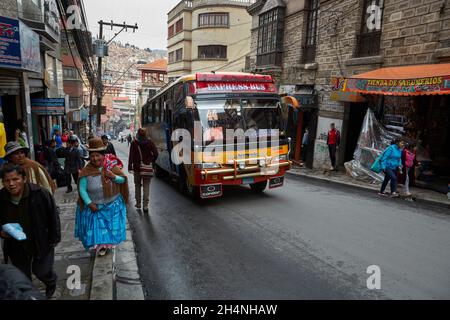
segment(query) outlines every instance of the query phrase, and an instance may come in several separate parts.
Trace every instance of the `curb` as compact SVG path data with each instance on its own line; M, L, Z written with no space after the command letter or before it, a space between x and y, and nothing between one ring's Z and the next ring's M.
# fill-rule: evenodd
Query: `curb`
M92 274L92 279L90 295L90 300L113 300L113 253L110 253L102 257L98 256L95 253L94 260L94 264Z
M370 192L377 191L379 187L374 188L367 186L358 185L341 181L338 181L325 178L308 175L289 171L286 173L292 176L304 178L319 181L328 183L338 185L349 187L353 189L366 191ZM429 205L436 206L447 209L450 209L450 204L428 199L424 199L419 197L413 197L414 202ZM448 211L447 214L450 214Z
M90 296L90 300L144 300L144 296L142 284L139 274L139 270L137 264L137 258L134 245L128 225L127 226L127 240L122 243L114 249L108 254L102 257L95 255L92 277Z

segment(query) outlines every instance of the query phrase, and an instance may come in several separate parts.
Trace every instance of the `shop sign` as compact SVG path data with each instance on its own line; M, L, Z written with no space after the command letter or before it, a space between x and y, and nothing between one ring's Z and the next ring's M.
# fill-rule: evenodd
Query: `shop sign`
M39 40L39 36L22 22L18 20L0 16L0 67L20 69L40 73L42 68L41 65Z
M448 76L428 77L424 78L408 79L399 80L393 79L347 79L345 87L345 91L351 91L364 92L376 94L408 95L432 93L439 94L450 94L450 75Z
M0 16L0 67L4 67L21 68L22 63L21 59L20 40L19 21L14 19L9 18Z
M32 113L39 115L53 115L57 116L61 115L61 116L65 114L66 106L66 98L45 98L43 99L31 99L31 105Z

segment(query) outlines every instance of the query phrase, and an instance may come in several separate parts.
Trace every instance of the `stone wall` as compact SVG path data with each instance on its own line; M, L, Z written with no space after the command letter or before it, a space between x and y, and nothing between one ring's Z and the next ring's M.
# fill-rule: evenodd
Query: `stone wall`
M0 16L10 17L12 18L16 18L18 17L17 0L3 0L1 1L0 10Z

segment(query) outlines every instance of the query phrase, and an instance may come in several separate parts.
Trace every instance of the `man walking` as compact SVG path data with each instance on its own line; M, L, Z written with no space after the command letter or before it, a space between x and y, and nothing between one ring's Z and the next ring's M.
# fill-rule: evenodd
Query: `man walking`
M152 141L146 137L145 129L140 128L138 132L136 139L132 142L129 157L129 172L134 172L136 207L137 209L141 209L141 200L142 202L141 190L143 187L143 209L146 214L148 211L149 199L151 176L147 175L142 169L142 165L148 165L153 164L153 168L158 156L158 152L156 147Z
M67 147L58 149L56 152L59 158L65 158L64 172L69 176L69 184L67 185L67 189L66 193L70 193L73 191L72 182L72 177L76 185L78 182L79 172L83 166L82 152L78 145L78 141L76 136L71 136L68 141Z
M330 131L328 133L327 143L329 150L329 154L331 162L331 171L337 170L336 169L336 157L337 149L339 148L340 144L340 131L335 128L335 124L331 123L330 127Z
M132 142L132 138L131 133L127 135L127 138L128 146L130 146Z
M33 274L46 285L46 296L49 300L53 295L56 289L57 276L54 270L54 251L61 238L61 231L59 215L53 196L47 191L39 186L28 183L26 173L22 167L9 163L4 166L0 175L4 186L0 193L0 226L12 223L20 225L28 239L19 242L9 234L3 231L0 232L0 237L5 240L4 245L5 255L9 257L13 265L23 272L30 280Z

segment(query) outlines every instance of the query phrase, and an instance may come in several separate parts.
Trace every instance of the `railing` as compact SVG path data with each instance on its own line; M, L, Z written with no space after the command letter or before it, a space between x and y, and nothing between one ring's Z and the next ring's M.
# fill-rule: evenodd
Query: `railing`
M366 33L357 35L357 42L355 56L358 57L363 57L374 56L379 55L380 51L381 31Z
M186 9L191 9L202 6L207 5L230 5L228 4L235 5L241 5L246 7L256 3L257 0L183 0L168 13L168 17L169 21L178 15L182 11Z
M271 52L273 53L258 54L256 63L257 67L274 66L281 67L282 61L282 53L280 52Z

